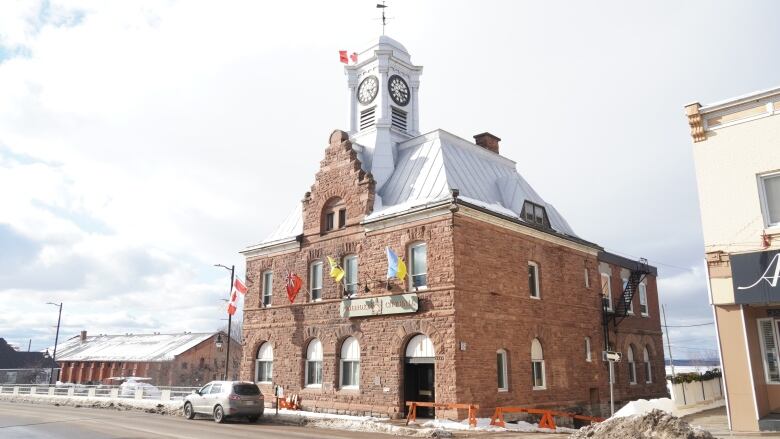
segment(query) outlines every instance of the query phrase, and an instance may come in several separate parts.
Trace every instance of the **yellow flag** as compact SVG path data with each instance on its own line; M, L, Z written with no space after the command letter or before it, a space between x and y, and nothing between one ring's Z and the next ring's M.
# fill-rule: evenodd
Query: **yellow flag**
M399 280L403 281L405 278L407 274L407 270L406 266L404 262L401 258L398 258L398 263L397 276Z
M337 282L341 282L345 274L344 270L339 266L336 260L329 256L327 258L331 267L330 273L329 275Z

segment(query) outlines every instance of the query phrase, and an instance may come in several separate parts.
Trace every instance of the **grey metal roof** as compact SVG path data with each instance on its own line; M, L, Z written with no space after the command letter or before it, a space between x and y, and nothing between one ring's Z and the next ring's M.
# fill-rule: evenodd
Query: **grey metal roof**
M555 207L544 200L517 171L515 162L443 130L437 130L398 144L394 170L387 182L378 190L373 212L365 219L370 220L431 204L451 197L451 189L458 189L460 199L498 213L524 222L521 213L524 202L529 201L544 206L552 229L560 234L577 238L574 231ZM299 203L296 208L279 227L259 245L271 245L291 239L302 233L302 211ZM369 158L370 149L354 145L365 163Z
M82 342L79 336L73 337L58 347L56 361L129 361L156 362L171 361L178 355L188 350L213 336L216 333L181 333L179 334L147 334L109 335L87 336L86 340Z

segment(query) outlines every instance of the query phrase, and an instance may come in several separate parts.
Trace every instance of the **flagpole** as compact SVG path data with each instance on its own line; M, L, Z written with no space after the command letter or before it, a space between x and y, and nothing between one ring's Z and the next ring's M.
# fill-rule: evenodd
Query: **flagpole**
M230 353L231 338L231 334L232 314L228 313L229 315L228 320L227 339L226 360L225 367L224 380L228 381L228 375L230 359L229 355ZM235 265L231 265L231 277L230 282L229 295L232 294L235 272Z

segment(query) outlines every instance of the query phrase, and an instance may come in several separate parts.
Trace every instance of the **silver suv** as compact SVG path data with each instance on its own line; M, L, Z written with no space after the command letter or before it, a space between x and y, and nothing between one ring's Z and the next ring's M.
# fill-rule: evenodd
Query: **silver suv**
M251 422L256 422L264 411L264 398L257 385L251 382L231 381L212 381L184 398L183 415L188 419L193 419L197 413L213 416L214 422L221 423L228 417L245 417Z

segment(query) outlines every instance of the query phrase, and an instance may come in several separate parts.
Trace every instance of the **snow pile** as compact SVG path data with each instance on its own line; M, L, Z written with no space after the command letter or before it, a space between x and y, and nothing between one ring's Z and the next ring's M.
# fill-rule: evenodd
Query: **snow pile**
M461 421L457 421L438 419L428 421L422 424L422 427L439 428L446 430L463 430L493 432L530 432L553 433L570 433L578 430L563 427L559 427L555 430L544 428L539 428L537 424L532 424L521 420L516 423L510 422L506 422L504 427L490 425L490 418L477 418L477 425L473 428L468 424L468 419Z
M76 397L40 395L9 395L0 395L0 401L19 402L38 404L46 404L70 406L76 407L105 408L120 410L140 410L149 413L155 413L167 415L181 415L182 401L166 401L100 397L88 397L80 396Z
M614 414L612 418L625 417L635 415L640 415L648 413L654 410L660 410L678 417L682 417L702 411L724 406L725 400L721 399L701 404L691 406L679 407L669 398L657 398L659 399L646 400L642 399L631 401Z
M627 438L646 439L714 439L710 433L697 427L693 427L683 420L661 410L655 409L644 415L633 415L621 417L613 417L606 421L583 428L571 435L569 439L622 439Z
M304 425L319 428L367 432L381 433L401 436L447 438L452 437L452 433L440 428L416 428L396 425L371 418L366 420L327 418L307 418Z

